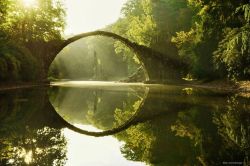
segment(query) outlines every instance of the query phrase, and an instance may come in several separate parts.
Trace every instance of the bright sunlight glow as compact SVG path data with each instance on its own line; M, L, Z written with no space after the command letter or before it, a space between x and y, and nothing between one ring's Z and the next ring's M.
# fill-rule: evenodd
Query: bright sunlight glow
M28 152L24 149L22 149L22 151L20 155L22 157L23 157L26 164L30 164L32 161L32 155L33 157L32 152L33 151L28 151Z
M65 32L66 35L78 34L84 32L91 31L103 28L107 25L114 23L118 18L119 18L121 9L123 5L127 0L65 0L65 4L67 17L66 20L67 26Z
M37 0L22 0L24 6L27 7L33 7L37 5Z
M99 165L105 166L116 165L123 166L127 165L134 166L144 166L145 164L141 162L137 162L126 160L123 156L120 150L120 146L121 147L123 143L118 141L117 139L111 136L103 137L92 137L80 134L75 132L68 129L63 129L63 133L67 140L67 157L68 159L66 163L66 166L80 166L84 165L91 166L101 166ZM79 125L73 124L77 127L92 131L101 131L89 125Z

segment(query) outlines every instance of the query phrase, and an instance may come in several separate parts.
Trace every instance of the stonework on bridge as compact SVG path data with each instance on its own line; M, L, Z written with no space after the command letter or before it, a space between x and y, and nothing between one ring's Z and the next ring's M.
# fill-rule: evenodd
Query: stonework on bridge
M74 42L80 39L85 38L91 36L101 36L108 37L112 38L121 42L133 51L137 56L142 65L143 69L144 69L146 81L150 81L154 82L165 80L169 80L178 79L180 78L179 69L181 68L181 64L178 61L167 55L163 55L163 54L143 45L140 45L112 32L102 31L92 31L94 32L89 32L80 34L70 38L66 40L59 46L53 49L53 52L48 59L48 63L47 61L45 72L46 70L48 73L49 67L59 52L63 50L65 47Z

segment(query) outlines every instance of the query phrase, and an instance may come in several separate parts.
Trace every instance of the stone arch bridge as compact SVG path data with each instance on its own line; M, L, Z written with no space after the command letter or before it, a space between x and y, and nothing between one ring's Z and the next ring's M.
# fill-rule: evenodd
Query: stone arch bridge
M67 46L72 43L80 39L85 38L91 36L101 36L108 37L112 38L121 42L129 48L136 54L138 58L141 63L144 70L146 80L144 81L154 82L168 80L173 80L180 79L180 69L184 66L180 62L168 55L164 55L161 53L146 46L142 45L140 45L112 32L102 31L92 31L94 32L89 32L80 34L63 41L61 45L57 46L53 46L52 51L53 52L50 51L49 55L46 59L46 61L44 65L45 71L45 73L48 73L49 68L54 59L56 58L57 54Z

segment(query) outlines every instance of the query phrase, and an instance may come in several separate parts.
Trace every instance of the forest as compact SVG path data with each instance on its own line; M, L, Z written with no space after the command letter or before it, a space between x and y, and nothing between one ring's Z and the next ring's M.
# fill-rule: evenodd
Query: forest
M154 166L195 165L210 166L232 164L248 166L250 157L250 9L250 0L127 0L121 9L119 19L101 29L96 30L92 36L80 37L94 32L84 32L80 34L66 35L67 13L66 0L32 0L37 4L31 7L24 3L27 0L0 0L0 165L75 165L79 161L83 163L77 165L148 165ZM213 85L221 81L224 86L228 82L236 85L239 81L246 85L243 89L237 88L233 89L201 86L207 83ZM156 80L147 81L148 73L155 75ZM4 89L7 85L17 85L16 88ZM31 85L25 88L18 85ZM174 78L173 82L166 80Z
M187 79L212 80L220 79L239 80L249 80L250 76L250 5L248 0L244 0L236 1L232 0L220 1L214 0L210 1L204 0L128 0L122 8L120 19L103 29L122 36L134 42L154 49L184 64L180 72L182 77ZM56 46L61 44L66 37L63 33L65 26L65 8L62 1L58 0L38 0L38 6L34 8L27 8L20 1L8 0L0 1L0 78L1 82L38 82L47 77L67 78L71 79L88 77L93 79L94 75L93 71L81 70L77 72L70 66L74 66L75 59L71 60L68 58L69 65L66 68L59 55L52 66L49 75L46 72L46 60L49 59L51 50ZM121 66L120 71L125 78L141 65L136 55L119 41L109 41L106 38L102 39L97 38L84 41L95 47L102 54L108 54L112 58L106 58L107 63L101 56L96 66L102 63L102 69L105 76L99 79L109 80L113 77L119 77L113 73L115 66ZM87 56L83 56L79 60L86 61ZM85 48L81 54L87 54ZM69 76L69 72L74 73L74 76ZM93 57L91 63L96 63ZM109 65L108 61L112 62L114 65Z

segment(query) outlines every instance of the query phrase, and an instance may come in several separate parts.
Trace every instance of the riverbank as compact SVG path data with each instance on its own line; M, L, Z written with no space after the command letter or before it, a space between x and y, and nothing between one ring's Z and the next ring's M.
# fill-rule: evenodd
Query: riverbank
M195 81L191 81L186 85L190 85L194 87L204 88L209 89L213 89L222 91L226 91L238 94L241 96L250 98L250 81L240 81L236 82L230 81L221 80L217 80L215 81L207 82Z
M216 90L225 91L236 93L242 96L250 98L250 81L242 81L236 82L221 80L217 80L215 81L207 82L195 81L191 81L184 85L196 87L201 88L212 89ZM50 85L49 82L41 82L37 83L31 82L18 82L16 83L1 83L0 86L0 91L7 90L11 90L27 88L35 87L40 86L48 86Z
M245 97L250 98L250 81L241 81L243 82L239 82L238 85L238 91L239 95Z

